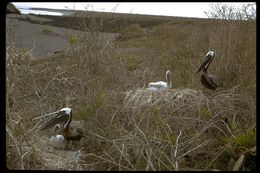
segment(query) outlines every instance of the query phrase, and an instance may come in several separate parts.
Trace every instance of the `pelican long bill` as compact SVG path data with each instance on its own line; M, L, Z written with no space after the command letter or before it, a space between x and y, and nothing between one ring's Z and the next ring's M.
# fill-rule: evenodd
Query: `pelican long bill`
M59 122L64 122L68 121L69 117L69 116L66 115L66 111L60 111L55 113L58 114L52 119L50 120L41 127L40 130L43 130L51 127L55 125L56 124L61 123Z
M205 69L206 70L213 59L214 57L214 52L210 51L209 51L204 59L203 63L201 65L197 71L196 70L196 74L202 70L203 69Z

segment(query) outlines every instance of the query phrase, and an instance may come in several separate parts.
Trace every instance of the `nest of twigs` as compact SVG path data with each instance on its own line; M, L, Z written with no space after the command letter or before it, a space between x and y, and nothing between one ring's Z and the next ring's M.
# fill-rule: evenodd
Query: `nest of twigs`
M79 143L77 149L74 144L70 140L69 145L69 149L66 150L54 148L54 147L50 142L51 132L51 128L47 130L40 132L39 128L43 122L42 119L34 121L34 119L30 120L34 127L29 127L27 123L23 119L20 114L10 113L8 117L6 131L7 161L7 167L11 169L21 169L58 170L82 170L82 167L80 163L82 154L81 149L85 148Z
M136 109L144 107L151 106L155 107L155 106L167 103L170 103L176 105L186 103L191 103L190 101L195 100L193 99L200 100L207 100L207 99L203 93L199 91L187 88L188 89L173 89L157 91L152 91L145 88L135 90L133 90L126 92L126 96L124 100L124 106L126 107L130 107L134 109Z
M235 135L243 134L242 129L246 129L251 123L253 131L255 128L255 105L253 99L242 94L238 94L231 90L214 91L211 95L207 96L200 91L186 88L188 89L173 89L154 92L146 89L139 89L135 91L126 92L126 96L124 100L124 109L128 114L128 127L132 125L133 127L138 129L149 136L149 134L153 134L150 138L151 141L156 141L160 144L164 143L169 144L174 148L178 146L178 154L177 158L179 165L172 165L174 170L179 170L175 167L183 168L183 170L189 170L189 167L204 167L204 171L212 167L213 160L219 157L220 160L215 160L217 164L221 165L221 159L222 155L215 156L220 152L223 152L223 148L216 146L228 139L236 139ZM209 160L204 166L198 162L198 158ZM232 164L224 168L218 169L232 169ZM133 143L138 143L140 139L137 140ZM150 144L151 149L154 146ZM151 151L153 154L157 151Z
M214 117L220 117L227 122L229 120L233 122L239 119L244 123L250 120L254 121L255 120L254 116L249 118L250 112L254 112L255 108L252 98L250 98L241 94L237 94L230 90L215 91L212 95L208 96L204 95L200 90L196 90L187 88L183 89L173 89L157 91L151 91L143 88L132 91L127 92L123 102L125 110L133 110L136 112L141 112L152 111L156 110L160 111L161 116L171 115L175 113L185 115L188 117L195 118L203 119L207 120Z

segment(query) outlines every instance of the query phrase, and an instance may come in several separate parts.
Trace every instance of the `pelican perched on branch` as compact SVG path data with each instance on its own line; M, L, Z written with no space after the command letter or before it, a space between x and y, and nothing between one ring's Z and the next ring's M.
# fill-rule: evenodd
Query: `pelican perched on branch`
M56 148L64 149L66 145L65 139L64 139L63 135L58 134L56 134L61 132L61 126L58 124L57 124L53 127L52 131L52 135L50 139L50 143Z
M168 82L160 81L156 82L152 82L148 84L148 90L156 91L159 90L169 89L173 86L172 85L170 81L170 77L171 73L168 69L166 72L166 81Z
M220 78L220 77L208 74L207 70L210 64L214 58L215 54L213 51L209 51L206 55L206 57L205 57L203 62L197 71L196 74L202 70L201 81L202 85L203 85L208 89L214 90L223 84L221 83Z
M72 121L72 112L71 108L62 108L61 110L53 113L51 114L57 114L54 118L49 121L39 129L42 130L47 129L51 127L52 127L57 124L62 122L66 122L65 123L62 130L62 134L67 142L67 144L66 148L68 148L68 141L80 141L80 140L83 136L83 130L79 128L80 122L81 121Z

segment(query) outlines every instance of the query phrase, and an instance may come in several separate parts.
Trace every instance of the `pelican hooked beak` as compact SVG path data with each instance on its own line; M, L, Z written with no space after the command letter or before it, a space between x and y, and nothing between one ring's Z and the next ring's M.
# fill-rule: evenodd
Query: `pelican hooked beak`
M41 130L43 130L51 127L55 125L56 124L61 123L59 122L64 122L68 121L69 117L71 114L71 109L69 108L64 108L59 111L48 114L49 115L56 115L56 116L43 125L40 129Z
M213 51L209 51L206 56L203 62L199 68L196 72L196 74L202 70L203 69L207 69L209 64L210 64L214 57L215 53Z

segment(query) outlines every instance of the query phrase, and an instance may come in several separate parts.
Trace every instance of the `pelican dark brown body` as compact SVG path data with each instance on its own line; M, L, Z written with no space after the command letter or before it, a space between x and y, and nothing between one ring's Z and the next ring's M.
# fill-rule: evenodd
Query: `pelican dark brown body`
M207 70L215 55L216 54L212 51L209 51L206 56L203 62L197 71L196 74L202 70L203 70L201 76L201 84L208 89L212 90L216 90L221 84L220 83L220 78L216 76L208 74Z
M72 121L72 110L69 108L62 108L60 111L52 113L53 114L57 114L55 117L43 125L40 130L43 130L51 127L55 125L56 124L63 122L66 122L62 130L62 134L67 142L67 149L68 147L68 141L80 141L80 139L84 136L83 134L83 130L79 128L80 122L81 121Z

